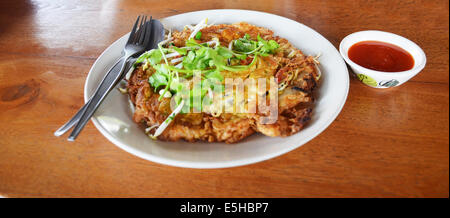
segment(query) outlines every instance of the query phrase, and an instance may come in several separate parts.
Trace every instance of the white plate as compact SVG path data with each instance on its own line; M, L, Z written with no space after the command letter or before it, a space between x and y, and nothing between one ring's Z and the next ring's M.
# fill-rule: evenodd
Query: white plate
M207 10L182 14L160 19L166 28L181 29L187 24L195 24L207 17L210 23L233 23L243 21L273 30L275 34L287 39L295 46L300 49L306 54L311 55L321 54L320 58L322 74L322 82L318 90L319 94L312 119L305 129L294 135L284 138L278 137L274 138L256 134L236 144L214 143L163 142L149 139L133 120L127 97L115 89L109 94L95 114L92 120L95 125L106 138L119 147L126 151L144 159L159 163L173 166L193 168L219 168L239 166L266 160L283 154L299 147L314 138L328 127L335 119L343 107L346 100L349 88L349 76L345 63L336 49L328 40L312 29L295 21L275 15L261 12L242 10ZM105 73L119 57L126 42L127 34L116 41L103 52L93 65L86 80L85 87L85 102L92 95Z

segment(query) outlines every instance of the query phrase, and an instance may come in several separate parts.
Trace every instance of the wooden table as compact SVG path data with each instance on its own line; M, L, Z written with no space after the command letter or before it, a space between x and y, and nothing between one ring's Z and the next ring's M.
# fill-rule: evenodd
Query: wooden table
M8 197L449 197L449 1L378 1L293 1L269 0L229 1L219 0L197 1L140 1L104 1L34 0L0 1L0 195ZM204 170L177 168L150 162L134 156L113 145L90 122L76 142L70 143L63 137L54 137L52 133L83 105L83 86L90 67L105 48L129 30L136 15L144 13L159 18L191 11L219 8L234 8L264 11L293 19L317 30L337 47L342 38L355 31L376 29L397 33L414 41L424 49L428 59L426 69L404 85L386 90L368 88L352 76L347 102L337 119L320 135L300 148L279 157L252 165L226 169Z

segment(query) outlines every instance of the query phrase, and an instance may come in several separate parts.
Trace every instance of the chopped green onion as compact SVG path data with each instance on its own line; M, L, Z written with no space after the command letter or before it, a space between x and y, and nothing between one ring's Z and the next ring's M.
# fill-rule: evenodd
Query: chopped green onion
M195 34L195 39L198 40L200 40L202 35L202 32L198 31L200 32L197 32L196 36Z

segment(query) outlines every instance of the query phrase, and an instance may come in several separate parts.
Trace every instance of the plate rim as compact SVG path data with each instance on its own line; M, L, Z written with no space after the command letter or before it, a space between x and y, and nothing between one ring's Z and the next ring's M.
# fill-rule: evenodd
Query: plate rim
M236 160L216 162L198 162L182 160L175 160L167 158L163 158L152 154L146 153L127 145L114 137L100 123L96 117L92 117L91 120L96 128L112 143L123 150L140 158L156 163L176 167L202 169L214 169L236 167L257 163L280 156L298 148L314 139L332 124L342 110L346 102L348 96L350 84L350 78L348 70L344 60L335 46L325 37L314 29L299 22L282 16L265 12L253 10L233 9L213 9L209 10L202 10L183 13L161 18L159 20L163 21L165 19L171 18L176 16L194 14L192 13L217 12L232 12L236 12L257 13L255 14L274 16L279 19L283 19L297 23L315 33L324 40L331 45L339 56L338 60L345 70L347 76L344 79L346 80L345 93L340 101L339 106L317 131L311 134L301 143L296 146L289 147L267 154L242 160ZM127 33L116 40L105 49L98 57L90 69L85 81L84 90L84 99L86 103L89 99L88 92L88 84L92 76L94 68L99 64L100 60L116 46L119 44L122 38L127 37L128 33Z

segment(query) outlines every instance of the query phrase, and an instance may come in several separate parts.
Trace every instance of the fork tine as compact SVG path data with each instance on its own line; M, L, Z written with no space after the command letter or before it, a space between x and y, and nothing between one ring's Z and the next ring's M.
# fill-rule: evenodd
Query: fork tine
M139 25L139 29L137 30L136 39L135 37L133 43L135 44L139 44L139 39L140 41L141 36L143 33L145 23L147 19L147 16L142 15L141 23Z
M147 16L145 16L145 22L143 24L143 31L140 33L145 35L146 25L147 27L146 23L147 25ZM139 39L139 43L141 40L140 40L142 37L141 35L141 38Z
M127 44L129 44L133 42L136 34L135 31L136 33L136 29L140 19L140 16L138 16L136 21L133 27L127 42Z
M152 39L153 38L152 33L152 17L151 15L150 19L147 24L146 34L145 39L143 43L143 45L147 47L149 45L150 39Z
M149 38L148 31L149 27L148 23L150 23L146 21L144 24L144 26L141 33L140 38L138 43L140 44L138 45L144 45L144 43L145 39Z

